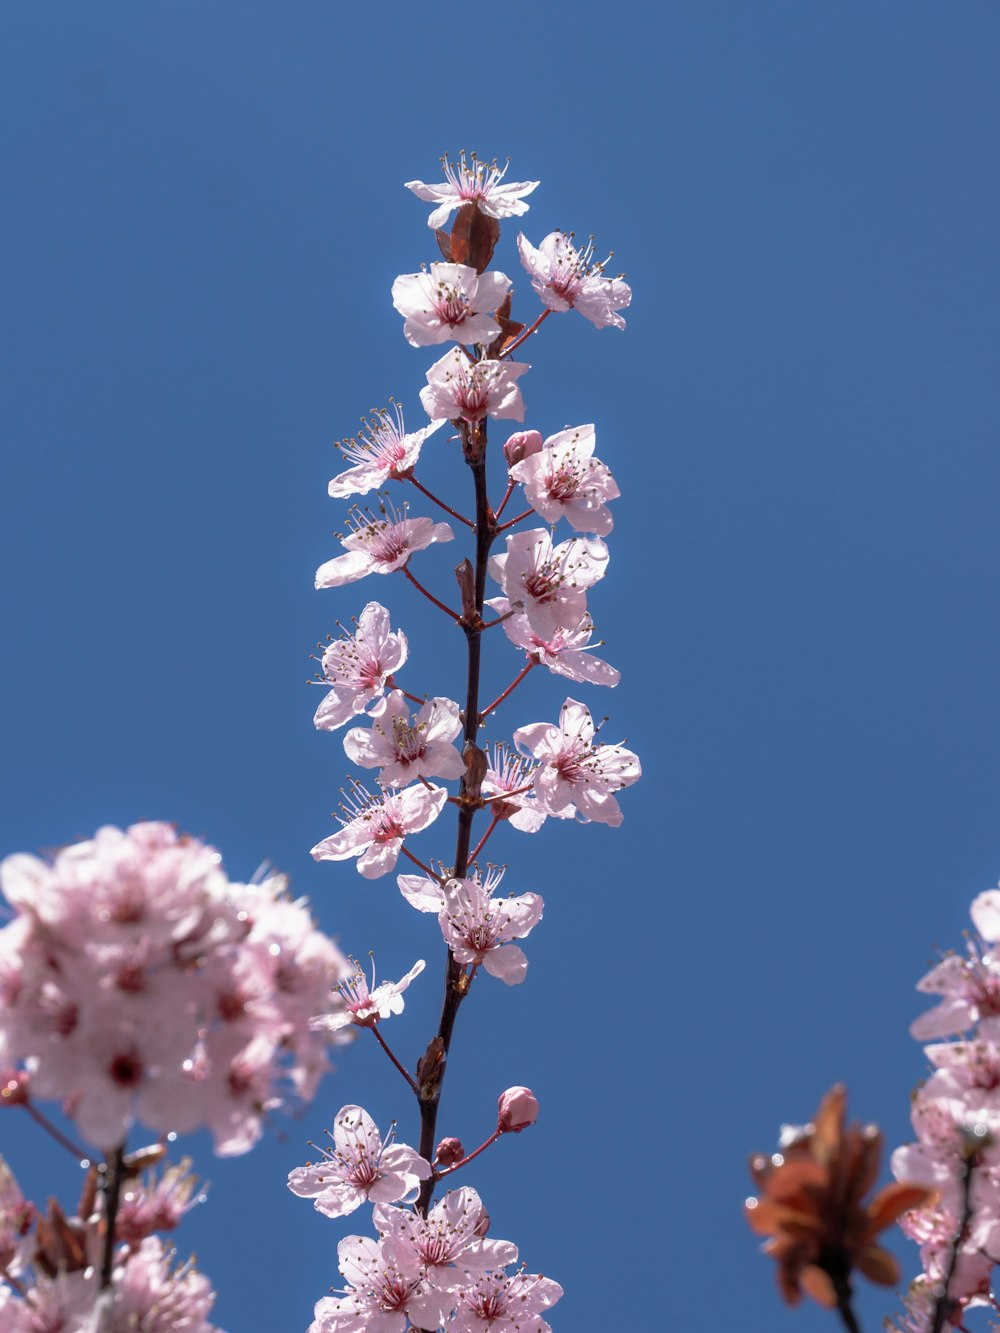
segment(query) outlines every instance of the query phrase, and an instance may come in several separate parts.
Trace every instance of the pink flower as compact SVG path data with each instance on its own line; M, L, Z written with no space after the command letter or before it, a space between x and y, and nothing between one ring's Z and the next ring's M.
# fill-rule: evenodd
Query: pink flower
M424 346L452 340L465 344L489 344L500 333L500 326L490 316L502 303L510 288L510 280L501 272L487 272L479 275L470 266L450 263L431 263L430 271L400 276L393 282L392 293L394 308L405 317L404 335L413 346Z
M517 1248L508 1241L484 1239L489 1219L476 1190L467 1187L449 1192L431 1208L426 1218L390 1205L377 1205L373 1212L373 1220L403 1272L426 1275L429 1284L442 1292L451 1291L464 1274L503 1266L517 1260Z
M379 878L393 869L406 836L424 829L437 818L447 799L446 788L417 785L403 791L373 795L358 783L353 782L353 796L342 806L348 818L340 818L342 831L316 844L311 853L316 860L341 860L357 857L359 874L370 879Z
M360 1236L347 1236L338 1245L339 1268L349 1285L343 1296L326 1297L317 1302L308 1333L399 1333L410 1327L437 1329L447 1316L451 1307L441 1293L431 1288L420 1273L402 1273L391 1246L384 1240L379 1242Z
M482 162L472 153L468 159L463 151L457 163L452 164L446 155L441 159L447 183L431 185L418 181L407 182L405 187L415 193L418 198L438 205L429 216L428 225L434 229L441 228L453 210L468 202L476 202L484 214L499 219L522 215L529 209L523 198L537 187L539 182L516 182L502 183L510 162L501 169L495 160L490 164Z
M531 277L532 285L546 306L558 312L575 308L599 328L610 325L620 329L625 327L625 321L617 312L631 303L632 290L620 277L608 278L603 275L607 261L593 262L594 247L591 240L581 252L572 243L572 235L554 231L544 238L536 250L521 233L517 242L522 263Z
M375 1123L364 1109L355 1105L342 1107L335 1118L331 1149L321 1149L323 1161L292 1170L288 1177L289 1190L301 1197L313 1197L316 1210L329 1217L347 1216L369 1199L375 1203L410 1202L419 1193L420 1181L431 1175L431 1166L409 1146L392 1144L392 1130L384 1142Z
M536 1122L540 1105L530 1089L522 1086L514 1086L504 1091L498 1099L498 1128L503 1132L518 1132Z
M539 830L550 813L539 804L536 794L532 788L538 765L511 750L506 744L494 745L482 786L482 794L489 798L503 797L499 800L490 798L489 809L492 816L509 821L512 827L524 832L533 833ZM570 806L568 811L560 811L556 818L573 817L575 810Z
M538 453L543 444L543 438L538 430L529 430L514 433L508 438L503 447L506 460L510 467Z
M451 349L433 365L427 373L428 384L420 393L421 402L430 417L477 422L487 417L523 420L524 406L516 380L531 367L526 363L486 360L471 362L463 350L457 347Z
M562 706L559 725L540 723L521 728L514 735L515 743L541 763L534 783L540 799L547 808L556 813L572 801L584 818L617 826L622 822L622 814L613 793L635 782L642 775L638 757L623 746L594 743L595 729L589 710L575 700L567 699Z
M352 959L353 972L339 983L338 990L345 1003L343 1008L332 1013L315 1016L309 1019L310 1030L335 1033L352 1024L361 1027L375 1027L377 1023L403 1011L404 1005L402 994L425 967L425 960L418 960L398 982L384 982L376 986L374 979L374 962L371 989L359 963Z
M596 441L594 425L569 427L547 439L541 449L510 467L510 478L523 483L528 503L552 525L564 516L575 530L606 536L612 530L613 520L605 502L618 496L620 492L608 468L593 456Z
M455 1315L449 1327L455 1333L551 1333L551 1327L542 1317L542 1313L557 1302L563 1294L561 1286L551 1279L521 1271L509 1276L503 1269L478 1275L460 1291Z
M492 556L489 562L489 572L502 588L509 608L523 610L534 630L547 639L560 627L577 627L586 613L586 591L604 576L609 557L606 544L598 538L573 538L554 546L550 533L544 529L534 529L508 536L505 554Z
M402 786L416 778L459 778L465 771L464 760L452 742L462 729L459 706L452 700L441 697L426 701L412 720L409 707L401 693L395 690L387 698L385 706L370 728L353 728L345 735L344 748L349 758L364 768L380 768L379 783L384 786Z
M484 967L487 972L510 985L523 982L529 962L521 949L510 941L527 936L541 918L544 904L540 895L529 893L508 898L495 898L491 895L503 877L503 870L491 870L481 884L476 873L466 878L448 880L443 889L444 906L438 918L443 937L458 962Z
M445 423L442 418L413 433L405 433L402 409L396 404L394 421L388 410L377 411L363 423L359 436L339 442L338 447L353 465L329 482L329 496L336 498L367 494L391 479L401 479L416 465L423 442Z
M314 723L317 728L331 730L339 727L352 717L365 711L372 700L381 700L389 677L405 663L408 653L408 642L403 631L390 632L389 612L375 600L367 604L357 622L357 630L353 636L345 634L329 644L322 656L323 680L318 682L331 687L315 713ZM370 711L376 715L382 710L378 705Z
M388 574L401 568L413 553L437 542L453 540L454 534L446 523L435 523L429 518L408 519L400 516L389 504L381 506L381 518L354 508L349 523L353 530L350 535L340 541L348 554L333 558L318 568L315 578L315 588L339 587L358 580L371 573ZM408 511L404 504L402 515Z
M558 625L546 636L533 629L528 615L521 613L512 615L503 622L504 630L511 642L525 650L530 656L553 672L574 681L614 687L619 683L620 673L608 664L585 650L593 634L593 622L586 612L575 627ZM489 603L501 616L511 609L506 598L493 598Z

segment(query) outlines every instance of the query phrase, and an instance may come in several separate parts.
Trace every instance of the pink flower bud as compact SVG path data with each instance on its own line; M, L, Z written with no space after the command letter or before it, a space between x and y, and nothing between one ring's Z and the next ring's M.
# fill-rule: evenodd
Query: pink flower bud
M513 433L504 445L504 452L509 466L513 466L517 463L540 452L543 442L542 434L535 430L530 430Z
M499 1120L498 1127L501 1132L519 1132L536 1121L539 1108L538 1102L528 1087L514 1086L502 1093L498 1101Z
M453 1165L459 1161L466 1155L462 1143L455 1137L446 1137L439 1142L435 1154L435 1163L441 1166L448 1167Z

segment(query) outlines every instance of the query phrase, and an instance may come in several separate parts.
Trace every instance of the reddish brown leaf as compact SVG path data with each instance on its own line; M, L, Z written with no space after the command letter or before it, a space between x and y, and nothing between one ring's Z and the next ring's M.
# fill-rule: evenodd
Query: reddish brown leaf
M525 328L525 324L509 319L512 299L512 289L493 316L500 327L500 332L487 349L487 356L492 359L497 358L506 344L514 340Z
M938 1194L934 1190L901 1182L886 1185L874 1198L867 1209L870 1220L868 1234L874 1236L897 1220L901 1215L915 1208L928 1206L936 1200Z
M803 1290L824 1308L831 1309L835 1308L837 1304L836 1292L832 1280L824 1270L814 1265L807 1265L800 1276L800 1284Z
M879 1285L894 1286L900 1281L900 1269L897 1260L890 1253L878 1246L865 1247L857 1256L856 1263L859 1270L871 1281Z
M439 229L435 231L436 239L445 262L452 262L452 257L451 238L448 232Z
M464 204L458 211L452 229L450 241L451 262L466 264L481 274L488 267L500 233L499 222L483 213L475 202Z

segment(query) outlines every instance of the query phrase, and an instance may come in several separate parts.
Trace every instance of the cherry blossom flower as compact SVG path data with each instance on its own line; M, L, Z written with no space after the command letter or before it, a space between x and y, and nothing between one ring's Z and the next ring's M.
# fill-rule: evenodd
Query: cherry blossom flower
M417 874L404 874L397 877L397 884L403 896L416 910L426 913L439 914L444 908L445 904L444 891L440 880Z
M559 725L539 723L518 729L514 734L515 743L541 763L535 779L535 789L544 805L554 813L572 802L583 818L618 826L623 817L613 793L637 781L642 772L637 755L621 746L593 742L596 731L589 710L573 699L567 699L562 706Z
M0 1155L0 1272L9 1273L16 1276L30 1260L35 1250L35 1239L32 1233L35 1220L35 1209L24 1197L16 1180L4 1159ZM0 1320L0 1330L4 1327Z
M455 536L448 524L434 522L429 518L406 519L407 506L403 506L402 516L387 502L381 506L380 517L354 508L349 519L352 534L340 540L347 553L325 562L316 572L315 585L317 589L342 586L360 579L371 573L389 574L403 567L413 552L424 549L434 543L452 540Z
M445 423L443 418L432 422L419 431L406 433L401 406L394 404L394 418L387 409L374 412L370 418L364 421L359 435L339 442L337 446L352 465L329 482L329 495L334 499L369 493L391 479L401 479L409 473L417 462L423 443Z
M468 158L463 151L454 165L446 155L441 159L447 183L429 185L419 181L406 182L405 186L419 198L438 205L429 215L428 224L432 229L442 228L452 211L469 202L475 202L485 215L499 219L523 215L529 207L522 199L536 188L539 182L503 182L510 162L501 169L495 160L489 164L481 161L472 153Z
M447 1317L451 1307L447 1295L433 1288L420 1274L401 1271L391 1244L385 1240L378 1242L366 1237L348 1236L338 1244L339 1268L349 1285L343 1295L323 1298L314 1307L314 1321L306 1333L400 1333L411 1327L437 1329Z
M343 826L342 831L316 844L311 853L316 860L343 860L353 857L358 859L358 871L364 878L379 878L393 869L406 836L424 829L437 818L447 799L447 790L441 787L417 785L398 792L382 792L380 796L373 795L357 782L352 782L352 796L342 806L347 818L338 817Z
M129 1180L122 1192L115 1224L115 1237L134 1247L146 1237L157 1231L175 1229L184 1215L205 1199L204 1194L193 1196L199 1180L191 1173L191 1159L185 1158L180 1162L166 1166L158 1179L154 1172L147 1172L141 1180Z
M488 417L523 420L524 407L517 379L531 367L526 363L491 360L471 361L460 347L449 349L427 372L428 385L420 391L420 400L431 419L442 417L474 423Z
M314 1208L328 1217L347 1216L369 1199L376 1203L411 1202L419 1192L420 1182L431 1175L432 1167L409 1146L392 1143L392 1130L384 1141L375 1123L364 1109L355 1105L346 1105L337 1113L331 1138L334 1147L321 1149L322 1161L292 1170L288 1177L289 1189L298 1196L314 1198Z
M364 768L380 768L379 782L384 786L402 786L416 778L440 777L453 779L462 776L466 768L461 755L452 743L462 730L459 704L445 697L436 697L423 704L414 719L402 694L394 690L386 699L385 706L370 728L353 728L345 735L344 748L350 759Z
M544 665L552 672L574 681L614 687L620 681L620 672L586 650L593 633L593 622L586 612L575 627L557 625L547 636L535 631L526 613L510 614L503 622L505 633L512 643L524 649L533 660ZM488 604L502 616L511 611L507 598L493 598Z
M506 553L493 556L489 562L489 574L500 584L507 600L507 609L522 609L533 628L546 639L550 638L558 627L577 627L586 613L586 591L604 576L609 558L606 544L598 538L573 538L554 546L548 530L539 528L507 536Z
M357 629L353 635L345 634L328 645L322 656L323 680L316 682L331 687L315 713L314 724L318 729L331 730L338 728L352 717L366 711L377 716L384 706L381 701L390 676L402 667L408 657L408 640L402 631L391 632L389 613L380 603L373 601L367 604L357 621Z
M484 1238L489 1218L476 1191L469 1186L449 1192L431 1208L426 1217L389 1205L377 1204L373 1212L373 1223L383 1236L403 1273L425 1275L429 1285L442 1292L451 1292L466 1274L505 1266L517 1261L517 1249L511 1242Z
M520 233L517 242L522 264L531 277L532 285L545 305L556 312L575 308L597 327L613 326L620 329L625 327L625 321L617 312L631 304L632 290L620 277L610 278L603 276L607 260L595 263L592 239L581 251L573 245L573 235L555 231L546 236L537 249Z
M539 1275L519 1271L510 1276L503 1269L476 1275L458 1294L458 1303L454 1317L448 1328L456 1333L550 1333L552 1328L541 1315L563 1296L563 1289L557 1282Z
M519 755L506 744L500 744L493 747L481 789L484 796L490 798L489 809L493 817L506 820L519 831L533 833L540 829L549 813L539 802L532 786L538 765L529 759ZM573 818L576 809L571 806L559 812L555 818Z
M489 344L500 332L500 327L490 315L502 304L510 288L510 279L500 272L488 272L478 275L475 269L463 264L431 263L430 271L398 276L392 285L393 306L405 317L404 334L412 346L424 346L452 340L465 344Z
M575 530L605 536L612 530L613 520L605 502L619 496L620 492L608 468L592 455L597 441L593 424L577 427L568 427L545 440L542 448L510 467L510 478L523 483L528 503L552 525L563 516Z
M439 922L444 938L458 963L483 966L487 972L510 985L523 982L529 962L522 950L510 941L527 936L541 918L544 904L540 895L529 893L507 898L493 898L493 894L503 877L504 871L491 869L482 883L476 873L466 878L448 880L443 889L444 907L439 916Z
M338 991L344 1002L343 1008L308 1019L311 1030L335 1033L352 1024L361 1027L374 1027L380 1021L402 1012L404 1007L402 994L413 980L424 970L425 960L418 960L398 982L383 982L376 986L374 978L374 962L371 988L359 963L352 959L353 971L338 985Z

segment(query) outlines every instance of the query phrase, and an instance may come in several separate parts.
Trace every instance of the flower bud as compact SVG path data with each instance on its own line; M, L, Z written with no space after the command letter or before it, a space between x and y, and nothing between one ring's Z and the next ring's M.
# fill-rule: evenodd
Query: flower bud
M435 1154L435 1164L445 1167L453 1166L466 1155L461 1141L453 1137L446 1137L439 1142Z
M517 463L540 452L543 442L540 432L531 430L513 433L503 446L508 466L513 466Z
M498 1101L498 1127L501 1132L519 1132L536 1121L539 1108L538 1102L528 1087L514 1086L502 1093Z

